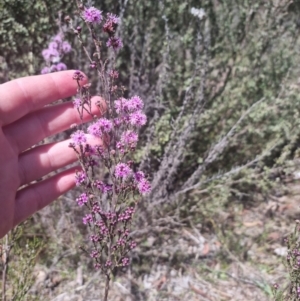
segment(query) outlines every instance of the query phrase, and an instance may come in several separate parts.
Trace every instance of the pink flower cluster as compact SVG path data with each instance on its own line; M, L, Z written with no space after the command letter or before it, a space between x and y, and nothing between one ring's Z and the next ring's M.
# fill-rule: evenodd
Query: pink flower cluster
M114 15L115 14L108 13L103 27L103 31L106 32L109 36L106 46L113 49L114 50L118 50L123 47L123 44L120 38L116 37L115 36L115 31L116 27L120 20L118 16ZM98 25L102 22L103 18L102 11L101 11L94 7L89 7L84 9L82 16L82 17L85 21L86 22L90 24ZM92 68L95 68L95 65L93 63Z
M114 102L115 106L115 111L116 109L117 114L128 113L130 113L142 110L144 106L143 102L139 96L133 96L133 97L129 99L121 98L117 100Z
M113 123L109 120L105 118L100 118L99 120L89 126L87 132L88 130L88 133L96 137L102 137L103 135L108 133L111 132L111 131L113 127Z
M119 251L123 254L126 254L127 250L131 250L135 248L137 244L129 236L129 232L126 226L132 219L135 209L132 207L126 207L123 213L117 213L110 211L106 212L98 210L97 214L88 214L83 217L83 224L91 226L93 225L99 230L95 233L89 236L90 241L94 243L105 243L111 234L109 229L117 229L118 237L115 241L113 245L111 246L112 254L114 254ZM99 268L101 265L98 261L101 255L98 249L94 249L89 255L96 260ZM129 263L129 259L125 257L121 257L120 264L121 266L125 266ZM105 266L108 267L111 265L111 261L109 260L110 264L106 262Z
M60 71L68 69L67 68L67 67L61 60L64 55L71 52L72 48L70 44L66 41L63 40L63 35L61 34L57 34L56 36L52 37L51 41L48 46L48 48L47 48L42 51L42 55L47 65L48 66L44 67L41 71L41 74L43 74Z
M115 100L114 105L116 112L119 116L118 117L115 121L116 124L119 124L126 123L136 127L140 127L146 124L147 120L147 118L145 114L141 111L144 105L143 102L140 97L136 96L133 97L129 99L122 98Z
M94 24L100 24L103 18L102 13L103 12L94 7L88 7L90 8L85 8L83 13L83 17L86 22Z
M75 145L78 145L85 144L87 141L85 134L82 130L79 130L75 132L71 135L71 137Z
M76 186L83 187L83 192L76 198L77 206L87 208L89 212L82 219L83 224L93 230L89 238L93 246L93 250L88 252L93 259L95 268L100 269L106 273L117 267L129 265L130 260L127 256L128 252L136 247L136 243L130 238L129 231L136 205L142 197L151 191L150 183L142 171L136 171L130 157L138 142L138 131L147 121L147 117L143 112L144 104L141 98L136 95L127 99L123 97L117 98L116 94L111 93L112 101L107 101L107 112L100 118L95 120L83 131L82 126L71 135L71 141L70 145L77 154L83 170L77 172L75 178ZM73 104L82 119L82 111L91 108L91 98L89 90L89 84L81 85L83 77L80 71L76 71L72 78L77 81L79 95L73 100ZM107 46L117 50L122 44L114 35L116 25L119 21L118 17L108 13L103 28L109 35ZM93 7L82 9L82 16L86 22L95 25L100 24L103 18L102 13ZM109 77L109 84L118 78L119 72L113 69L104 74ZM101 140L101 145L92 145L88 144L87 134L96 137L95 141ZM110 252L104 254L103 250L110 248ZM97 166L101 166L101 172L98 171ZM92 62L95 67L99 64Z
M139 171L134 174L135 181L139 192L143 195L148 194L151 190L151 186L149 182L145 177L145 174L141 171Z
M121 160L122 155L135 149L138 141L138 135L135 129L145 124L147 120L146 115L141 111L144 106L143 102L139 96L134 96L128 99L122 98L115 100L114 105L115 111L118 117L112 121L103 117L89 125L86 132L98 138L110 137L109 140L115 139L115 143L116 149L119 153L114 150L110 151L118 161L115 165L113 170L113 174L115 178L121 181L120 183L133 183L131 187L134 187L139 194L144 195L150 192L151 186L149 182L146 178L143 172L139 171L134 173L128 162ZM97 156L104 160L109 156L108 151L104 148L100 146L94 147L87 144L87 139L85 134L82 130L78 130L71 135L72 141L71 146L75 148L82 145L86 145L85 149L86 163L87 167L93 167L97 165L97 160L93 157ZM95 180L93 184L101 193L107 193L112 191L112 184L105 183L99 180ZM85 179L83 174L78 173L76 177L76 185L85 185ZM78 106L83 102L77 97L74 101ZM81 198L77 201L80 206L85 203ZM120 187L116 187L116 191L120 191L128 186ZM113 149L113 145L109 146Z

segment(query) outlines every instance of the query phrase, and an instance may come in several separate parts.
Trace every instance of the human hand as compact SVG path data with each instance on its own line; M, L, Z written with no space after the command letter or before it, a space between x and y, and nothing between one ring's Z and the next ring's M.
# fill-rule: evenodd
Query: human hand
M54 101L74 95L77 90L77 83L72 78L74 71L64 71L50 74L22 78L0 85L0 239L4 236L9 230L34 213L50 203L75 185L74 177L76 168L71 168L45 180L34 184L30 183L58 169L76 161L77 157L73 149L68 147L69 140L29 148L45 138L65 130L75 123L82 123L79 115L71 102L52 106L44 106ZM84 122L93 118L87 113L82 116ZM99 109L93 105L91 114L99 114ZM28 184L25 188L19 188Z

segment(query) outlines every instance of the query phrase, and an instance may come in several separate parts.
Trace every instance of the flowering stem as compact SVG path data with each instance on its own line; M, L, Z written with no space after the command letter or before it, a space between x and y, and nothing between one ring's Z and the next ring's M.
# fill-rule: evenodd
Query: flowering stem
M107 301L109 290L110 278L109 274L106 274L106 279L105 290L104 301Z
M100 145L91 145L87 143L87 138L83 129L79 129L71 135L72 141L69 146L73 148L83 169L77 172L75 177L77 186L81 186L84 191L75 199L80 207L85 205L89 212L83 218L83 222L90 230L89 239L92 243L92 250L86 252L94 261L94 269L101 269L106 277L104 296L104 301L108 300L109 287L112 273L117 267L127 267L131 262L127 254L136 247L136 243L131 237L129 232L133 216L136 209L137 199L150 192L151 186L145 175L142 171L135 171L133 163L130 159L131 154L137 146L139 128L146 124L148 118L142 111L144 104L141 98L136 95L127 99L123 97L124 88L116 84L119 73L115 68L115 57L111 60L104 60L100 54L103 45L116 51L123 45L120 39L115 36L115 30L120 18L107 12L102 29L108 36L108 42L104 44L97 40L96 30L103 19L102 12L94 7L86 7L77 0L80 18L85 21L93 40L96 50L96 61L91 61L92 58L88 55L91 69L97 70L101 89L101 94L106 104L106 110L99 119L94 118L93 123L87 127L87 133L102 141ZM91 103L90 84L80 84L84 77L79 71L75 71L72 79L77 80L79 98L74 99L74 105L78 110L81 120L83 115L83 110L91 111ZM75 31L85 52L88 54L80 35L81 27L79 25ZM100 167L104 167L105 176L95 171Z

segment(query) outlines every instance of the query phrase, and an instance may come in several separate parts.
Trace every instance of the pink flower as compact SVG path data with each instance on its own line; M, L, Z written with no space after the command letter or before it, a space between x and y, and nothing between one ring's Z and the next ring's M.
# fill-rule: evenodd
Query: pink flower
M41 70L41 74L46 74L50 72L50 71L48 67L45 67Z
M113 127L113 125L111 121L105 118L102 118L98 120L97 123L98 124L101 131L107 133L111 131Z
M52 42L53 41L59 44L62 43L62 38L63 38L61 34L58 34L52 38Z
M148 180L146 179L142 179L139 181L137 186L140 193L140 194L144 195L150 192L151 190L151 186Z
M128 106L130 111L133 112L139 110L141 110L143 108L144 104L142 100L139 96L134 96L128 100Z
M85 135L83 131L79 130L75 132L71 135L71 137L75 145L80 145L84 143L86 143L87 140Z
M94 186L98 188L102 193L106 193L112 190L112 185L108 184L106 184L103 182L99 180L96 180L94 184Z
M56 62L60 60L59 53L57 50L58 49L45 49L42 51L42 55L43 57L46 62Z
M120 20L121 19L117 16L111 13L107 13L107 22L110 22L114 24L118 24Z
M76 200L79 206L82 206L87 203L88 199L88 197L86 193L84 193L80 195Z
M134 176L134 177L137 182L141 182L140 181L145 179L145 176L143 172L141 171L139 171L135 173Z
M89 223L92 223L93 219L91 214L87 214L83 219L83 224L85 224L85 225Z
M110 13L109 14L108 12L107 17L105 24L103 26L103 30L109 34L109 36L112 36L115 31L115 28L116 26L119 22L119 18L117 16Z
M120 38L114 37L110 37L107 42L106 44L108 48L109 47L110 47L114 49L114 50L118 50L123 47L123 44Z
M53 41L54 42L50 42L48 46L48 49L53 49L58 50L59 46L57 42Z
M76 109L78 109L82 106L82 102L80 98L76 98L73 100L73 104Z
M90 8L85 8L83 15L83 19L84 18L86 22L90 23L97 24L101 23L102 19L102 11L99 10L94 7L88 7Z
M124 98L120 98L120 99L114 101L114 106L116 110L117 114L123 113L127 111L128 111L128 100Z
M119 72L115 70L111 70L109 73L109 76L114 79L117 79L119 76Z
M75 178L76 186L80 186L86 179L86 174L83 172L78 172L75 176Z
M122 259L122 266L128 266L129 264L129 258L126 257Z
M140 127L141 126L145 125L147 121L147 118L145 114L140 111L136 111L138 112L135 112L131 114L130 115L130 119L129 121L131 125Z
M135 147L137 143L138 139L138 134L132 131L127 131L123 133L121 137L121 143L122 141L125 145L129 145L131 147Z
M131 168L126 164L124 163L120 163L116 165L115 170L115 176L118 178L127 178L132 172Z
M63 63L61 62L57 64L56 67L57 71L60 71L67 70L67 66Z
M65 40L62 44L61 48L64 53L67 53L71 52L72 48L70 44L66 41Z
M88 127L87 132L92 135L96 137L101 137L102 135L102 133L99 126L98 122L96 122L92 124Z
M98 257L99 253L99 252L95 250L91 252L90 256L93 258L94 258Z

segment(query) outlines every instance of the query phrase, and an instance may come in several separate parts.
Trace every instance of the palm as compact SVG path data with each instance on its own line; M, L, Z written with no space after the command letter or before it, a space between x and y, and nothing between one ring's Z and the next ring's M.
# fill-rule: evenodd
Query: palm
M40 76L23 78L0 85L0 209L0 238L4 236L10 229L35 212L43 207L74 186L74 168L69 169L45 180L34 184L30 183L50 173L77 160L73 150L68 147L69 141L62 141L30 148L46 137L67 129L72 124L81 122L77 112L73 107L72 103L67 103L44 107L48 104L59 99L71 96L76 93L76 83L72 79L73 71L66 71ZM84 122L91 118L88 114L84 116ZM97 113L96 106L93 113Z

